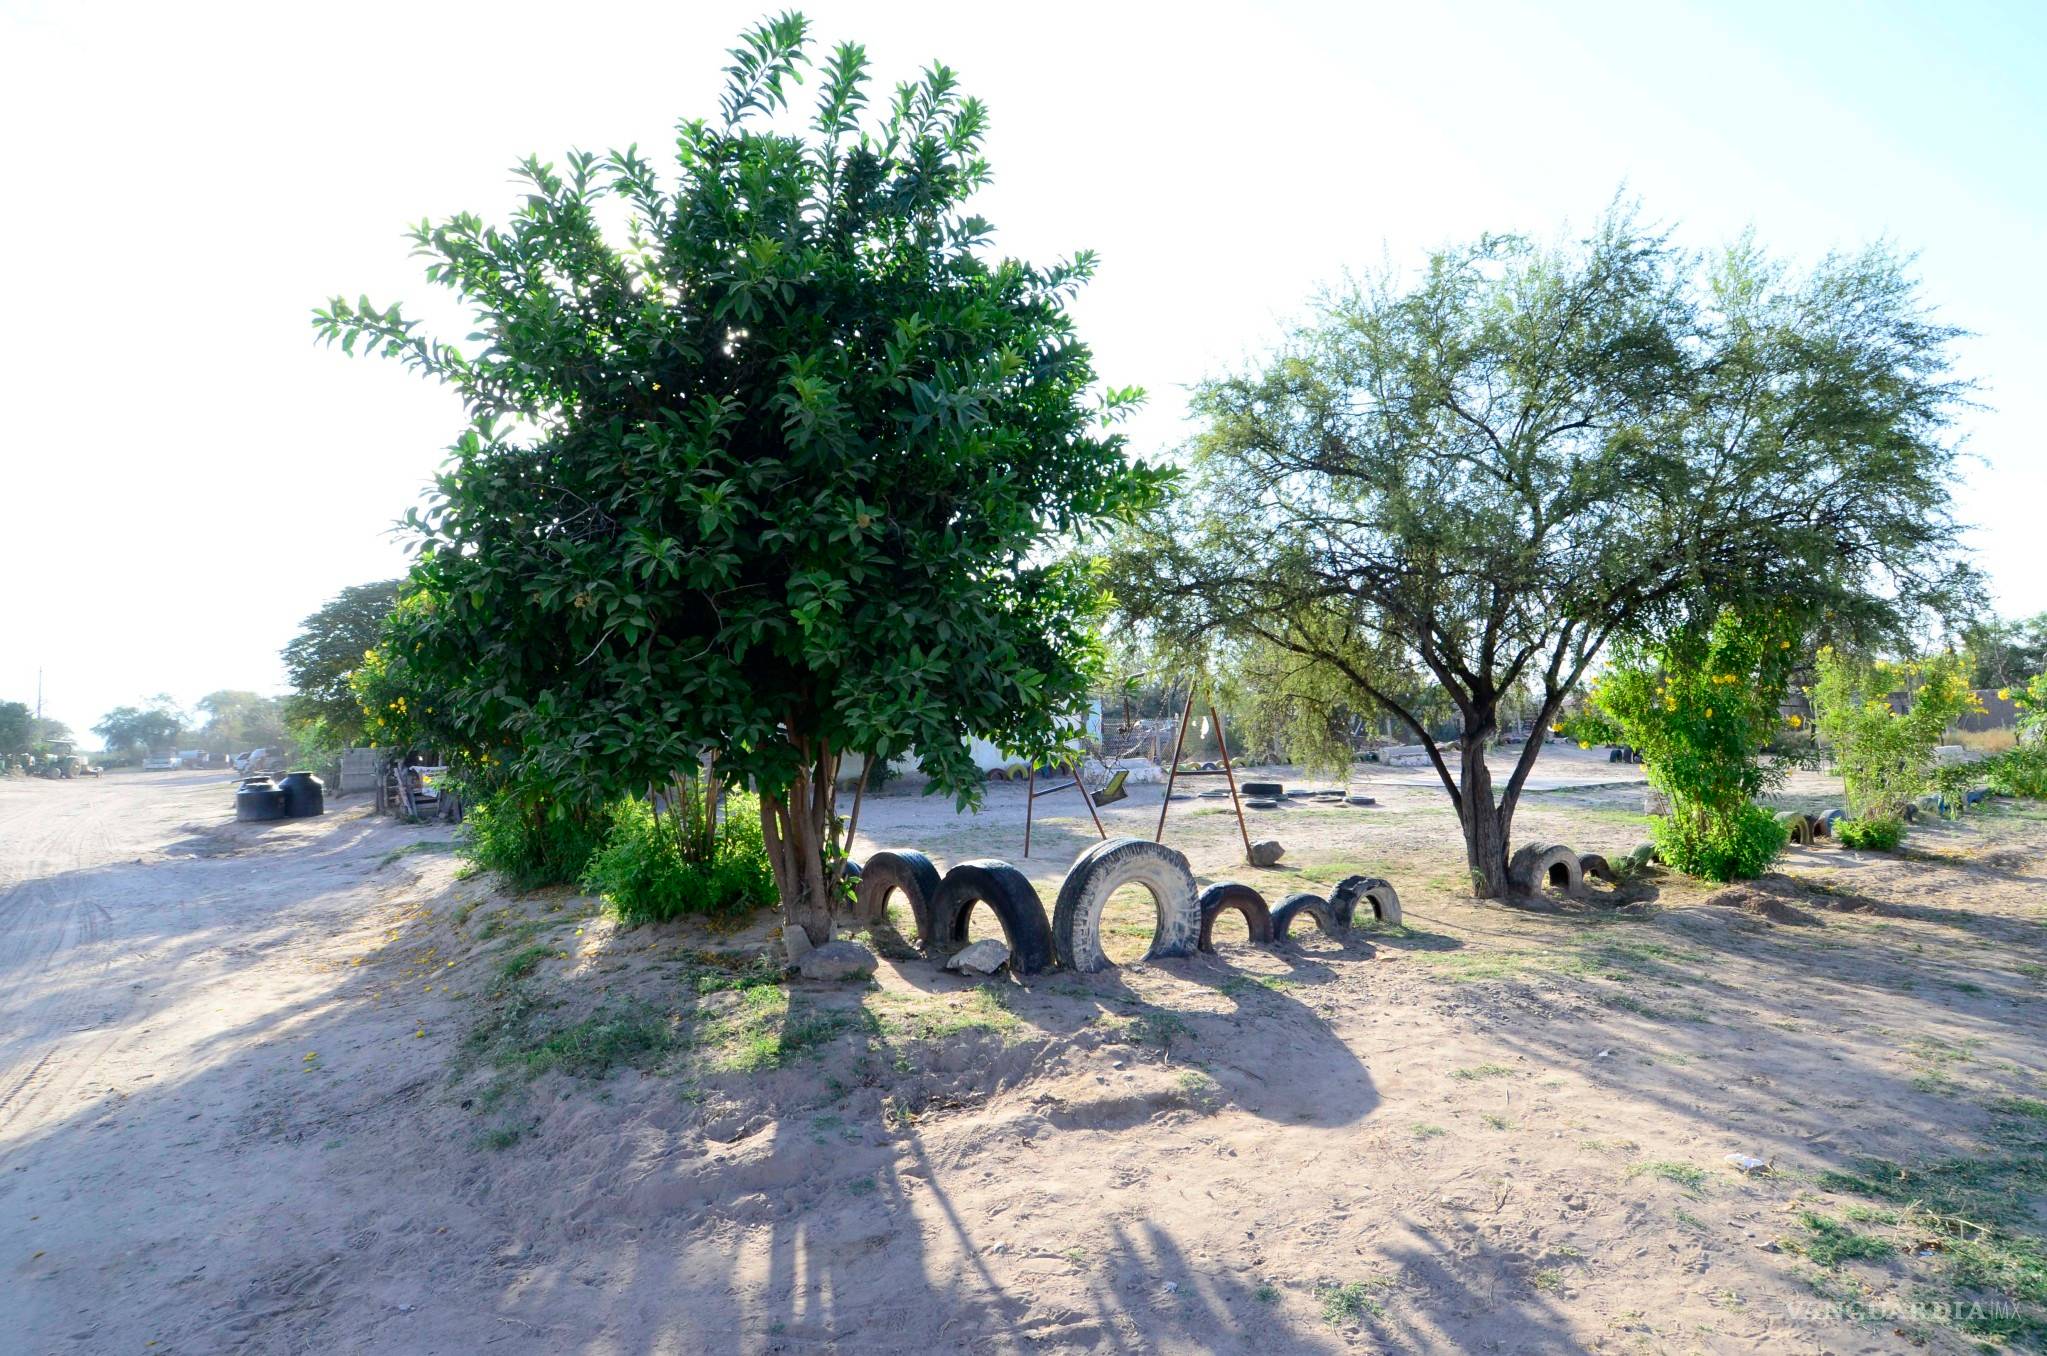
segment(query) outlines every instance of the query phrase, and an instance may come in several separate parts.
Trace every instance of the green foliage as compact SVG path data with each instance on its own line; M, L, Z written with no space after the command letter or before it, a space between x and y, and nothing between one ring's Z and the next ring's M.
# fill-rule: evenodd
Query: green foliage
M448 700L416 659L418 634L429 625L441 601L428 592L413 592L398 601L382 621L376 645L361 654L346 683L356 707L356 727L361 738L373 746L391 749L438 749L451 760L461 760L471 773L493 783L503 780L502 753L510 744L501 731L493 736L470 732L465 725L447 718Z
M645 801L626 799L614 806L605 845L592 856L582 875L583 888L603 895L623 922L630 926L687 916L730 915L766 907L776 902L776 887L763 840L757 803L751 795L731 794L708 861L686 852L668 815L659 822Z
M1969 681L1974 688L2007 688L2022 683L2027 676L2047 672L2047 611L2029 618L2006 621L1994 620L1970 625L1963 633L1964 651L1969 667Z
M26 753L30 746L30 739L34 718L30 706L20 702L0 702L0 755Z
M1767 809L1748 802L1728 812L1711 814L1676 814L1677 802L1673 800L1673 814L1651 818L1650 831L1662 862L1685 874L1717 882L1753 878L1762 874L1785 848L1789 833Z
M2047 741L2047 670L2032 676L2021 689L2001 688L1998 695L2013 702L2018 711L2017 722L2021 743L2039 744Z
M524 890L577 882L593 857L603 845L607 822L604 815L564 804L530 788L513 783L468 805L465 812L466 848L471 857L483 868L497 872L515 889Z
M2016 798L2047 799L2047 743L2036 740L2007 751L1977 765L1986 784L1997 794Z
M1985 779L1985 766L1979 762L1960 762L1936 766L1931 779L1942 817L1959 820L1966 811L1968 793L1982 785Z
M1287 657L1273 671L1307 702L1392 714L1427 745L1432 722L1403 697L1423 686L1448 698L1464 737L1439 768L1465 828L1468 863L1480 894L1504 894L1512 814L1537 752L1532 743L1497 795L1478 751L1499 732L1503 707L1525 704L1547 724L1612 637L1659 634L1728 605L1752 615L1825 615L1845 632L1890 631L1927 608L1947 609L1971 587L1949 501L1957 452L1948 427L1963 391L1947 374L1952 331L1927 319L1901 258L1880 247L1794 277L1745 239L1712 259L1684 253L1621 208L1569 247L1498 235L1434 255L1417 274L1388 276L1327 294L1314 318L1260 368L1198 388L1190 493L1120 542L1107 567L1126 615L1193 655L1213 656L1219 644L1259 643Z
M1981 709L1968 686L1962 661L1951 651L1924 661L1897 663L1859 661L1826 646L1817 655L1818 678L1810 693L1820 734L1843 778L1848 808L1854 818L1881 822L1902 821L1906 806L1932 783L1934 751L1948 725L1965 713ZM1892 704L1891 693L1900 691L1907 709L1901 714Z
M381 581L346 588L302 622L300 631L282 650L283 663L294 688L285 713L295 726L323 720L327 737L338 748L363 742L363 716L350 681L367 652L379 643L383 621L397 602L400 581Z
M1098 392L1089 350L1076 337L1066 306L1096 265L1088 253L1045 269L989 256L991 227L964 206L991 174L981 151L987 112L942 64L896 89L880 117L870 117L866 52L846 43L826 57L807 135L771 125L809 61L807 23L791 14L758 26L736 50L720 119L682 122L669 175L632 148L521 164L522 201L503 227L467 213L413 232L429 276L476 311L473 348L425 337L398 309L336 298L314 318L327 341L381 352L457 389L472 412L428 507L409 516L421 550L412 583L437 601L410 624L407 658L467 748L488 748L509 732L515 775L586 806L645 791L714 750L726 775L760 790L784 901L818 923L840 752L915 753L934 785L970 802L983 784L966 742L974 734L1029 755L1047 754L1070 737L1060 722L1088 693L1100 590L1088 571L1049 548L1151 503L1168 474L1128 460L1109 423L1140 398L1133 390Z
M187 720L168 695L159 694L145 707L124 706L111 709L91 731L100 736L108 752L118 754L139 753L172 748L185 732Z
M1810 1211L1800 1213L1800 1220L1809 1235L1801 1245L1805 1253L1815 1264L1831 1268L1843 1261L1887 1259L1896 1253L1895 1245L1882 1237L1858 1232L1839 1222Z
M1664 862L1688 874L1721 881L1758 876L1782 849L1787 835L1754 799L1784 779L1783 764L1758 757L1782 722L1777 710L1796 664L1796 618L1788 614L1748 613L1723 608L1709 625L1683 625L1654 643L1620 642L1613 665L1592 687L1590 705L1614 727L1621 741L1641 751L1650 783L1668 797L1670 814L1652 821L1652 832Z
M1902 840L1904 829L1903 818L1878 818L1847 819L1836 822L1833 829L1835 838L1844 847L1857 850L1894 851Z
M276 748L284 744L287 736L283 704L279 699L241 690L218 690L200 698L195 706L208 718L197 734L200 744L214 752L238 752L260 747Z

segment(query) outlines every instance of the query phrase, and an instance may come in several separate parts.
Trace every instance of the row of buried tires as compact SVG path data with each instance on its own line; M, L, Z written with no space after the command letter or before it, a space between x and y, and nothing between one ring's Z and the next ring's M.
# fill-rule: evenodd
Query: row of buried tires
M1518 890L1531 895L1546 889L1557 890L1573 898L1583 896L1587 879L1597 879L1618 887L1623 878L1606 857L1595 853L1578 853L1563 845L1529 844L1518 849L1509 859L1508 878ZM1786 810L1775 815L1777 822L1785 827L1790 842L1802 847L1833 838L1833 826L1847 817L1845 810L1834 808L1819 816ZM1636 871L1657 859L1655 845L1644 841L1631 852L1624 865Z
M1103 841L1082 853L1068 869L1049 919L1031 881L1013 865L995 860L963 861L941 876L928 856L911 850L880 850L860 865L854 913L857 926L872 927L885 921L890 897L901 893L912 912L919 945L932 954L948 954L967 943L969 918L977 905L987 907L997 920L1009 949L1012 974L1027 976L1058 966L1086 974L1113 966L1101 943L1103 917L1111 896L1129 885L1145 888L1156 904L1157 922L1146 960L1177 958L1213 950L1213 932L1219 915L1233 910L1242 916L1251 943L1269 945L1286 939L1295 920L1307 916L1326 935L1343 938L1361 906L1385 924L1401 921L1398 893L1381 878L1348 877L1326 898L1305 892L1290 894L1274 908L1251 886L1227 880L1199 890L1185 856L1169 847L1126 836Z

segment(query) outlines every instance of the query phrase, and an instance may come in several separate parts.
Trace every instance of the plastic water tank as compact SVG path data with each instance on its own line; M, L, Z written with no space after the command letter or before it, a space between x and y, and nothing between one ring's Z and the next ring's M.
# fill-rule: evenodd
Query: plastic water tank
M288 773L277 781L276 788L285 795L286 815L290 817L306 817L322 815L324 806L324 783L310 771L296 770Z
M238 821L264 821L285 818L287 810L287 793L267 784L248 784L239 788L235 796L236 817Z

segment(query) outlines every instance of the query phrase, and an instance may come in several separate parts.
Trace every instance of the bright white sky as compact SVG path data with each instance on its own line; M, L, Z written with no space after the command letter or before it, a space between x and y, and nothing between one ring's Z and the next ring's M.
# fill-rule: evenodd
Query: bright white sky
M2006 616L2047 610L2043 225L2047 220L2047 8L2029 4L1070 4L840 3L807 6L821 40L859 39L889 81L940 57L992 108L995 184L980 204L1004 250L1040 260L1093 246L1104 266L1077 309L1105 380L1148 387L1155 404L1133 431L1143 452L1178 440L1185 385L1262 350L1320 283L1492 228L1553 234L1592 219L1623 183L1692 245L1714 245L1752 223L1768 247L1801 259L1884 235L1920 252L1926 293L1947 319L1974 331L1960 362L1985 387L1962 508ZM0 699L34 700L37 667L46 669L46 711L83 732L108 708L165 690L184 703L218 687L282 690L277 652L304 616L341 587L402 572L390 525L415 498L462 422L455 399L398 368L314 346L307 313L336 290L433 314L402 229L464 209L500 219L515 198L504 169L525 153L637 143L658 150L679 117L713 115L726 46L768 3L125 4L0 0L0 140L10 183L0 221L6 319L0 344Z

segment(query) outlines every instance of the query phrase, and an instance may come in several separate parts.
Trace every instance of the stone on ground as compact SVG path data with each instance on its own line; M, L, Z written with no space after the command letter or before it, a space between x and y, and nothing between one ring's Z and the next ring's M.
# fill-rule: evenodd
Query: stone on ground
M971 943L952 956L945 964L947 969L973 975L992 974L1009 959L1010 948L1001 940L986 938Z
M1276 865L1285 852L1279 840L1267 839L1253 842L1250 846L1249 857L1251 865L1258 867L1270 867Z
M801 977L811 980L837 981L868 978L874 974L878 963L875 955L864 946L847 940L836 940L811 949L797 961L796 968Z

